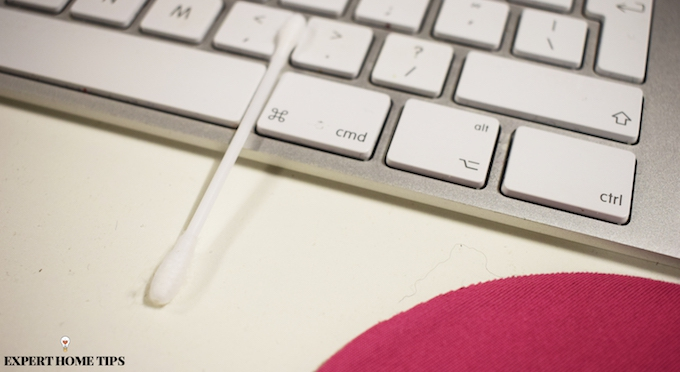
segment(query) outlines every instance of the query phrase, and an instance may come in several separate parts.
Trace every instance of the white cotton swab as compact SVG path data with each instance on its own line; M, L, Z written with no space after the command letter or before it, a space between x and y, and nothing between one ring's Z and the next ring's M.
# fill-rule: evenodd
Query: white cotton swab
M195 243L207 217L218 196L221 189L243 146L267 100L277 80L281 70L287 63L289 55L298 42L306 26L305 18L299 14L294 14L287 21L277 34L275 51L270 60L269 66L231 142L198 207L187 228L179 237L174 247L166 256L155 272L149 287L148 300L155 305L162 306L170 302L179 291L188 270L194 251Z

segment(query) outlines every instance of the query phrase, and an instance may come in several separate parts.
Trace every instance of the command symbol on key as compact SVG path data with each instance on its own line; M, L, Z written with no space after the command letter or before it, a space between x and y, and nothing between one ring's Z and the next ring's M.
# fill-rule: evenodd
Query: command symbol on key
M276 108L272 108L272 111L271 109L272 114L267 117L270 120L277 120L280 122L285 122L285 118L283 116L287 115L289 111L285 110L280 111Z

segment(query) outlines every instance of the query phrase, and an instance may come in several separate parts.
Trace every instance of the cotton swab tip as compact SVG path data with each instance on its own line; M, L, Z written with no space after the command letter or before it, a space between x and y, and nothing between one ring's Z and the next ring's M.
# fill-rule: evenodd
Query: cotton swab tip
M166 256L157 269L149 287L148 298L150 302L157 306L162 306L167 304L175 297L184 281L192 258L197 237L196 235L188 233L184 233L178 239L174 247Z
M179 238L175 246L167 255L157 269L151 281L147 298L153 305L162 306L167 304L175 297L184 281L193 255L195 242L206 218L219 193L219 191L254 125L258 115L264 107L267 98L271 92L282 69L287 62L289 55L300 39L306 27L306 20L301 14L293 14L276 35L276 49L272 57L268 68L232 140L187 229Z

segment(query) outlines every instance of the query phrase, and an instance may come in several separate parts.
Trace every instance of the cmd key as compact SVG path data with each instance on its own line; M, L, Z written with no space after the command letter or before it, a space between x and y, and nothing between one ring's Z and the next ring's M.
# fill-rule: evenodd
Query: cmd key
M288 72L282 76L257 122L256 131L261 134L362 160L370 159L391 105L391 98L385 94L296 73Z

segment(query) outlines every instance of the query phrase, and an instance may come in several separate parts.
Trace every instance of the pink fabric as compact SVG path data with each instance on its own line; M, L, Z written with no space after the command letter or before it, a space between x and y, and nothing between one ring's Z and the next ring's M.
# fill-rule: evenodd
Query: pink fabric
M376 325L349 343L320 368L320 372L343 371L675 371L680 371L680 285L640 278L616 275L579 273L539 275L502 279L471 286L439 296Z

